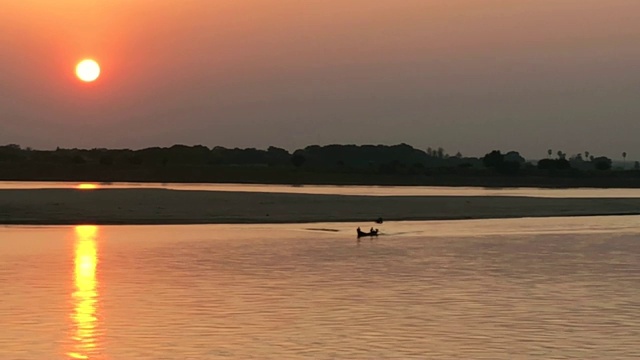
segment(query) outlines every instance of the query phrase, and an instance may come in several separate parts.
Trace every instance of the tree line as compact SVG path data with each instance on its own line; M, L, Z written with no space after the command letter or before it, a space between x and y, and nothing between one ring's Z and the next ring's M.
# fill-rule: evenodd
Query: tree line
M624 171L614 168L611 159L586 153L584 157L580 154L568 157L561 150L554 157L550 149L546 158L529 162L516 151L506 151L494 150L480 157L464 156L459 152L452 156L442 148L418 149L406 144L390 145L313 145L290 152L284 149L272 146L266 149L246 148L235 148L176 145L169 147L154 147L137 150L125 149L74 149L36 150L9 143L0 147L0 179L23 180L59 180L81 178L93 178L111 181L224 181L237 181L246 177L251 181L259 182L261 178L276 181L287 182L303 173L314 174L306 177L313 180L322 178L319 174L337 174L426 177L442 175L476 177L499 176L542 177L585 177L616 173L635 176L640 166L636 161L635 170ZM353 182L359 182L355 176ZM623 156L626 162L626 152Z

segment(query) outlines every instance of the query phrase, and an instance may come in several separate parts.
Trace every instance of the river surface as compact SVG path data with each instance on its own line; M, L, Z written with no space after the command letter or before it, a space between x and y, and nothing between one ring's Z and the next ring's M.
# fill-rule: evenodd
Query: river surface
M640 216L415 222L392 222L379 225L382 236L355 240L355 226L367 228L372 224L342 224L155 226L0 227L0 359L458 359L639 359L640 353Z
M420 186L364 186L306 185L243 184L183 183L90 183L68 182L54 182L0 181L0 189L83 189L88 190L101 188L105 189L114 188L151 188L179 190L254 192L287 193L314 194L386 196L517 196L567 198L640 198L640 188L566 188L494 188L472 187Z

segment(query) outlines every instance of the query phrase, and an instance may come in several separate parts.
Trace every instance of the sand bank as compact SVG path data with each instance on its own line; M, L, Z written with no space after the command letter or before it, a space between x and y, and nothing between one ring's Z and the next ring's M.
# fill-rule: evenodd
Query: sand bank
M106 189L86 191L71 189L31 189L27 190L0 190L0 224L44 224L49 225L80 224L185 224L228 223L275 223L368 221L380 217L388 221L409 220L432 220L531 217L640 214L640 199L614 198L553 198L465 196L396 196L384 197L233 192L199 191L183 191L156 189Z

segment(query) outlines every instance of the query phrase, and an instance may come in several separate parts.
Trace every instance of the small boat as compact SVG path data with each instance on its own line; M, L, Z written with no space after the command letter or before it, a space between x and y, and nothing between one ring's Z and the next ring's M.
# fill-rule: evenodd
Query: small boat
M378 236L378 229L372 229L368 232L365 232L363 231L359 228L357 228L357 234L358 238L368 236Z

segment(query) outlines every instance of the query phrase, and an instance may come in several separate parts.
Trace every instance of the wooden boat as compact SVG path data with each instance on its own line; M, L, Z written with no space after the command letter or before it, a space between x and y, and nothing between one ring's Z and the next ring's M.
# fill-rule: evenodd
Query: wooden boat
M372 236L377 236L379 230L377 229L370 229L372 230L368 232L364 232L359 228L357 228L357 235L359 239L359 237Z

